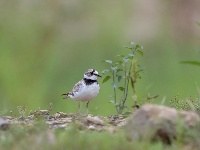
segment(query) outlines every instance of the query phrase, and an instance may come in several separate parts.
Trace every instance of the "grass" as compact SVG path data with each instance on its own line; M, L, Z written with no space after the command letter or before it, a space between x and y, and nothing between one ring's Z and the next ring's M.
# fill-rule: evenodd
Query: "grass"
M9 131L0 131L0 150L9 149L13 149L17 150L30 149L30 150L35 149L42 150L47 149L51 150L56 149L62 150L63 149L69 149L67 150L74 149L90 150L113 149L118 150L125 149L129 150L130 149L162 149L163 145L159 142L155 143L151 143L134 141L131 142L127 140L125 135L122 130L116 133L112 134L105 132L100 132L85 130L86 131L81 131L76 128L76 126L71 126L65 130L64 129L50 130L42 125L40 124L35 127L29 128L24 128L20 125L11 127Z
M187 110L185 111L191 110L196 111L199 115L200 113L200 98L198 97L193 98L193 97L190 96L189 98L182 99L178 97L180 95L176 95L173 99L170 100L169 105L171 107L173 107L179 110Z
M137 150L144 150L142 149L151 150L160 150L164 149L169 150L180 150L187 146L182 143L178 142L174 142L173 144L169 146L162 143L158 141L157 142L141 141L131 141L127 140L126 136L122 130L115 133L111 134L107 132L101 132L86 130L79 130L76 126L72 125L65 129L61 129L51 130L46 127L43 123L39 123L34 127L30 127L32 128L26 127L25 129L22 125L12 126L10 130L4 131L0 131L0 150L27 150L25 149L33 150L37 149L38 150L46 150L44 149L52 150L57 149L62 150L66 149L71 150L77 149L88 150L103 150L101 149L109 150L113 149L114 150L119 150L123 149L130 150L136 149ZM187 147L193 146L195 145L188 145Z
M28 149L31 150L42 150L46 149L51 150L57 149L62 150L66 149L71 150L77 149L88 150L99 150L103 149L108 150L112 149L117 150L125 149L127 150L131 149L142 150L144 149L149 150L163 150L161 149L170 150L181 150L185 148L194 150L200 148L199 140L200 138L200 126L194 129L187 130L187 132L182 133L182 127L180 126L178 130L180 135L174 140L171 145L166 145L160 141L138 140L133 141L128 139L125 131L125 127L119 128L116 132L112 133L105 131L98 131L86 129L81 127L75 123L68 124L66 128L50 129L46 124L42 116L41 115L35 119L34 123L30 125L26 120L26 111L25 107L17 106L20 115L19 119L24 119L17 124L11 126L6 130L0 130L0 150L24 150ZM176 98L172 100L174 107L181 108L180 101ZM47 112L51 112L52 104L51 103ZM18 114L13 116L19 116ZM143 132L147 135L148 133Z

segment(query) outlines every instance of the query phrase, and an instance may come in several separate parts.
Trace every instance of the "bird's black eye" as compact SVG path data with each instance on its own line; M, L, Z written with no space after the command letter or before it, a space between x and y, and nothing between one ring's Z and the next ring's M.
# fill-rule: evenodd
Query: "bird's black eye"
M92 75L94 75L95 70L93 68L92 72L89 73Z

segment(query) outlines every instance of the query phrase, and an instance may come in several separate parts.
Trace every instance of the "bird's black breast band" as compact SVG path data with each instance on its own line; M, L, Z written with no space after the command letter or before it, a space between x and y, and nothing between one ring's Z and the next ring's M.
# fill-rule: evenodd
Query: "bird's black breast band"
M93 80L84 78L84 81L86 85L90 85L94 83L97 83L98 84L97 80Z

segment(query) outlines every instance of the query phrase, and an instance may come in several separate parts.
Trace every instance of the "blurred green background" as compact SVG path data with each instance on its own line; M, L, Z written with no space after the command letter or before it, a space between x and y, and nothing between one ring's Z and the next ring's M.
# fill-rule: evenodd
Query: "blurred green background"
M128 52L123 47L133 41L140 44L144 47L144 56L140 60L141 64L145 69L141 79L136 86L139 97L144 98L149 94L153 96L158 94L157 103L159 103L165 96L167 101L173 98L179 93L179 98L196 97L200 97L196 86L200 87L200 68L195 66L180 64L180 61L187 60L200 60L200 28L196 22L200 22L200 1L196 0L186 0L164 1L155 0L149 1L142 0L138 1L131 0L121 1L117 0L113 1L71 0L59 0L55 1L47 0L36 0L32 1L28 0L0 0L0 100L1 114L11 111L16 111L18 106L25 105L28 111L38 109L48 109L49 103L53 103L53 112L63 111L64 112L77 112L77 103L72 100L63 100L60 94L70 91L74 84L82 78L85 71L89 68L94 68L100 72L108 66L100 61L107 59L115 59L115 55ZM105 115L116 114L115 109L112 104L108 103L110 99L109 96L113 94L112 88L109 83L102 84L102 79L99 79L101 90L97 98L90 103L89 112L95 115ZM132 99L130 92L129 97L130 104ZM85 103L81 105L85 108Z

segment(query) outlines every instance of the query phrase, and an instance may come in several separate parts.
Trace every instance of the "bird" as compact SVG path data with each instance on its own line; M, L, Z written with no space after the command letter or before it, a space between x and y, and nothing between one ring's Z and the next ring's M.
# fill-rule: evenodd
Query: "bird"
M68 99L70 98L76 100L74 101L78 101L78 113L80 113L80 102L87 102L86 106L87 110L87 114L88 114L88 110L89 102L97 96L99 92L100 88L99 83L98 85L97 78L100 77L101 77L95 69L88 69L84 74L84 75L83 79L79 81L79 82L75 84L73 88L70 92L62 94L64 97L63 99Z

